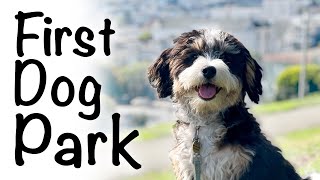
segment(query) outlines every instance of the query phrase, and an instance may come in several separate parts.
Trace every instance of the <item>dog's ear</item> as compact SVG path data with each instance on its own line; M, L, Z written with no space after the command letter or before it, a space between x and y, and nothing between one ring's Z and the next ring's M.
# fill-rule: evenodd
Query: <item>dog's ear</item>
M244 55L246 63L245 69L244 88L244 89L247 93L250 99L257 104L258 104L259 100L259 97L262 93L262 87L261 83L262 75L262 69L259 65L255 59L253 59L248 50L245 49Z
M200 36L200 31L202 30L191 30L193 31L183 33L178 37L173 40L173 43L182 44L191 44L196 38Z
M169 48L162 52L162 53L155 63L149 67L148 73L148 77L149 81L152 86L152 87L156 88L159 98L164 98L172 95L172 86L173 82L170 76L169 64L170 58L170 54L173 48Z

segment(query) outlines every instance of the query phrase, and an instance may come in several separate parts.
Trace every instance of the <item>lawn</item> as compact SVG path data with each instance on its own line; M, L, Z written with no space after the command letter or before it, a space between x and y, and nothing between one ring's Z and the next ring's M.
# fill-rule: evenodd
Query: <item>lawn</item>
M320 127L314 128L293 132L281 137L278 137L275 142L275 143L279 144L280 147L283 151L284 155L297 169L300 174L305 175L309 174L315 171L320 172Z
M281 112L290 110L295 109L301 107L310 106L318 104L320 104L320 93L314 93L312 94L311 94L302 99L298 99L298 98L287 100L281 101L277 101L269 103L260 104L253 107L252 110L254 114L268 114L277 112Z
M172 125L173 126L175 122L173 121L169 121L171 122L164 122L152 125L152 126L147 127L139 129L139 139L142 140L150 140L167 136L171 133L172 129Z
M314 128L292 132L286 135L279 137L277 137L274 141L282 150L285 157L287 159L292 163L301 175L305 176L313 172L320 172L320 127ZM158 172L150 172L137 177L131 178L129 179L138 180L171 180L175 179L172 170L165 170Z
M134 177L133 178L131 177L126 180L174 180L175 178L175 177L172 171L168 170L162 170L164 171L154 172L149 172L144 174L140 176Z

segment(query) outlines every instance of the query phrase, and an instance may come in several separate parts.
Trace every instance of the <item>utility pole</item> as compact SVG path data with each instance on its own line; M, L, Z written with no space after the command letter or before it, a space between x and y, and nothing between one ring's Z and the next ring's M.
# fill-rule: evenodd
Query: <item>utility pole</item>
M304 16L302 22L302 40L301 45L302 45L301 49L302 55L300 62L300 68L298 92L298 96L300 99L304 98L305 94L306 84L306 66L308 58L308 54L309 36L309 28L310 16L309 7L306 7L304 12Z

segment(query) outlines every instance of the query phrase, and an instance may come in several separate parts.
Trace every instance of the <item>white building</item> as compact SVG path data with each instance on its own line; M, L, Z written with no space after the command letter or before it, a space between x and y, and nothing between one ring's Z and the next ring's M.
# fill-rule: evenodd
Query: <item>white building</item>
M271 20L276 20L287 19L300 12L301 10L301 8L307 5L310 1L311 0L263 0L262 7L263 5L263 14L268 18Z

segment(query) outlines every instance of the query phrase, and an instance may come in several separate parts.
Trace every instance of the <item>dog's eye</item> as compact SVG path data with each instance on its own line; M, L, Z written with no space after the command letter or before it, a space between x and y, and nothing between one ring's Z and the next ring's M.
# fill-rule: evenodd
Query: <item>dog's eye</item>
M199 56L199 54L193 53L191 54L185 59L185 63L188 65L192 65L194 60L198 58Z
M192 53L191 58L194 59L198 58L199 55L197 54L193 54Z

